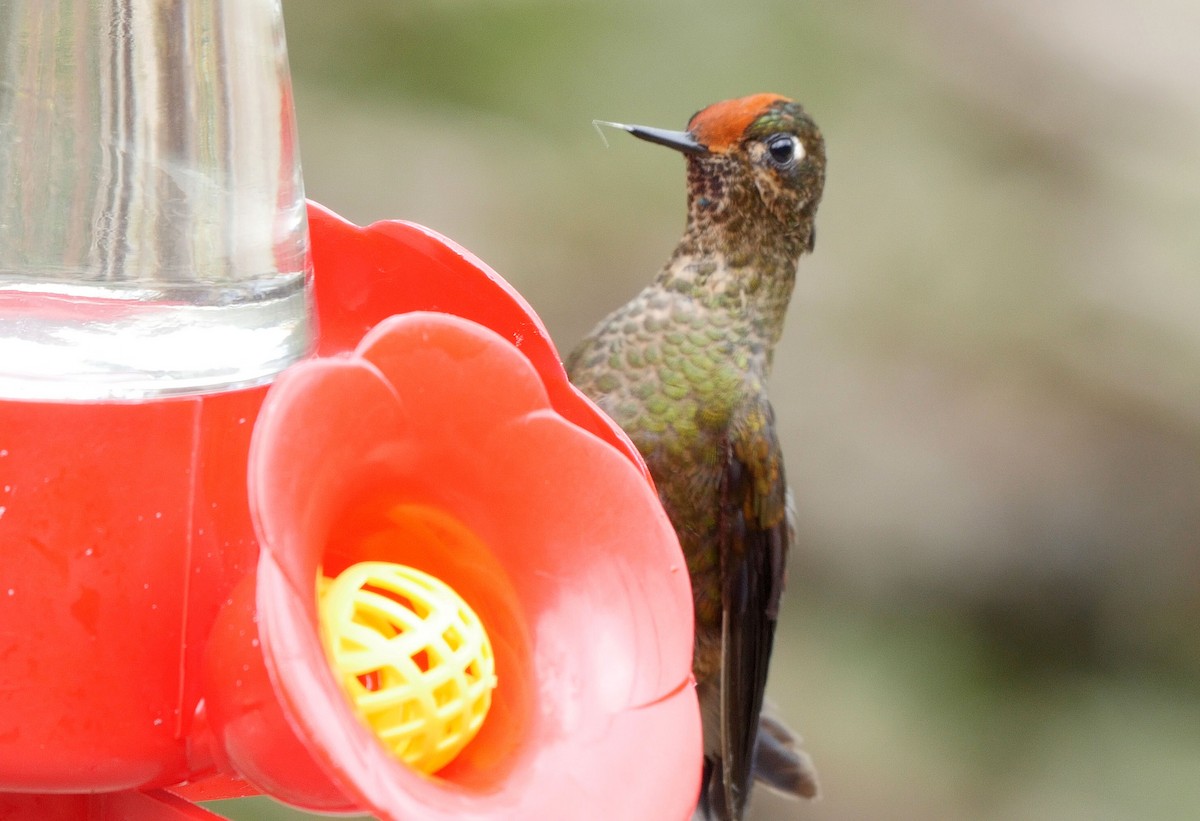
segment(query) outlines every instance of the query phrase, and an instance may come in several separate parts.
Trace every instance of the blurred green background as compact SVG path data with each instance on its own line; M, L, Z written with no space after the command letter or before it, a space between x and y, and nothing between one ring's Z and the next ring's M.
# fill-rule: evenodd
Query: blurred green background
M772 386L801 524L769 690L781 713L804 734L822 775L824 799L799 807L759 791L754 819L1200 819L1200 95L1200 5L1189 2L913 0L835 4L774 0L735 3L623 0L288 0L284 4L308 195L357 222L397 217L425 223L464 244L510 280L534 304L563 352L658 270L683 226L683 163L677 155L613 133L607 149L590 125L593 117L680 128L697 108L726 97L771 90L802 99L827 136L829 171L815 254L804 261ZM233 819L304 818L266 801L214 805Z

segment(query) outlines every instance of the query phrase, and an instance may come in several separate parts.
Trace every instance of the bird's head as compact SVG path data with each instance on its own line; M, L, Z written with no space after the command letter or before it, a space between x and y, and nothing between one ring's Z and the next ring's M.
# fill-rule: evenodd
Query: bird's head
M688 157L689 217L701 228L723 226L753 240L760 233L799 239L809 251L813 240L812 222L822 193L825 173L825 148L820 130L799 104L777 94L758 94L719 102L702 109L691 118L685 131L672 131L636 125L618 125L636 137L679 150Z

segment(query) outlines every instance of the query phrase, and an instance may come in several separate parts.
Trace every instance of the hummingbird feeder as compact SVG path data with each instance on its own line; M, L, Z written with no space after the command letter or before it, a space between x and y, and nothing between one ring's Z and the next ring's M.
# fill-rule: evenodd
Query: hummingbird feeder
M368 812L382 819L687 818L700 778L700 721L691 677L692 603L682 553L643 463L624 433L569 384L547 331L520 295L471 253L424 227L392 220L361 228L302 198L280 6L271 0L89 0L69 5L13 0L0 9L0 119L0 817L22 821L215 819L199 801L262 794L313 812Z

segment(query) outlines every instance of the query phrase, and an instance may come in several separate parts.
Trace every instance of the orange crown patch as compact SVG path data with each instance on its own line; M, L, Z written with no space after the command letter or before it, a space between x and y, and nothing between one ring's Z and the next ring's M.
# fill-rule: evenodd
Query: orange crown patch
M713 152L724 152L739 142L748 126L771 106L780 102L789 102L788 98L776 94L762 93L718 102L702 110L693 116L688 125L688 130L696 140Z

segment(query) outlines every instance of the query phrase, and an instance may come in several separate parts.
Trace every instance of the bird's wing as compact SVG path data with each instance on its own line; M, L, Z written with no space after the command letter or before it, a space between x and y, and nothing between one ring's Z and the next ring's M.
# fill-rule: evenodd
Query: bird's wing
M722 661L720 679L720 779L721 799L729 818L741 818L751 781L756 737L784 578L790 530L787 518L787 492L781 450L775 433L773 409L765 399L753 402L734 418L726 453L726 462L721 484L721 515L718 523L722 569Z

